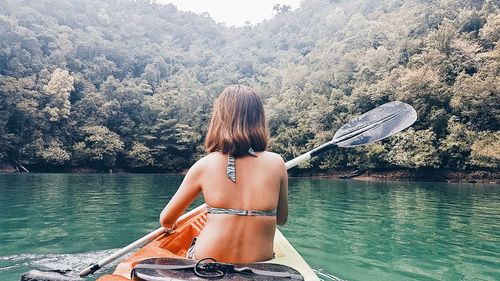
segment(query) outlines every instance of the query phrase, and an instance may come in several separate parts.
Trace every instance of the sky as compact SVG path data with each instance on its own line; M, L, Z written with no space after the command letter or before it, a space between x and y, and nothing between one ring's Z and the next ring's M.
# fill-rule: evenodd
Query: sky
M224 22L229 26L243 26L247 20L248 21L253 24L261 22L265 19L269 19L273 17L273 6L276 4L284 4L292 6L292 10L300 7L300 0L160 0L159 2L164 4L171 3L175 5L180 10L193 12L199 14L206 12L210 13L210 17L219 23Z

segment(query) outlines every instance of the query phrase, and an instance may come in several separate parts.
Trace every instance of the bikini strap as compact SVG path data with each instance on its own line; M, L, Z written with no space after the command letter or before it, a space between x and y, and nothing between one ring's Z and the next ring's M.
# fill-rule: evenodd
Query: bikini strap
M229 179L230 179L234 182L236 182L235 159L233 156L228 154L227 164L226 173Z
M227 177L234 182L236 182L236 176L235 159L233 155L228 154L227 164L226 171ZM255 157L257 157L257 155L254 150L250 147L248 151L249 154Z

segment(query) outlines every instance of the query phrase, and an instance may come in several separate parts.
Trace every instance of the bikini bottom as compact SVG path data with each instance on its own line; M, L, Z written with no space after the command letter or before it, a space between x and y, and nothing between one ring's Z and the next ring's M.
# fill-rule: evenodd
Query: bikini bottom
M195 253L195 246L197 239L197 237L194 237L192 241L191 245L188 250L186 254L186 258L194 260L196 260Z

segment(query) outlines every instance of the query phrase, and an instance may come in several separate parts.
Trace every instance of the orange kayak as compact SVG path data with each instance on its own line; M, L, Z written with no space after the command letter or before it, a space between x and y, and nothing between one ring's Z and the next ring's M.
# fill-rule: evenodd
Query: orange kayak
M183 215L178 221L176 229L171 233L166 233L161 235L141 248L136 252L118 264L113 273L100 277L97 281L117 281L136 280L131 278L132 270L140 263L146 260L154 258L176 258L183 259L186 255L186 253L190 246L193 238L198 236L205 225L207 217L206 209L203 205ZM305 261L278 229L276 231L274 245L275 258L262 263L271 263L291 267L300 273L306 281L319 281L319 278Z

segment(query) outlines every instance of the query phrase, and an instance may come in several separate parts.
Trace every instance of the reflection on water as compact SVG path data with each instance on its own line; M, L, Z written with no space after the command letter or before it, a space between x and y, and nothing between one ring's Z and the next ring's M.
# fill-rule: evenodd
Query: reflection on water
M325 281L337 277L348 280L500 280L500 186L423 183L365 182L324 179L290 179L290 222L281 229L290 241ZM18 280L20 273L32 268L80 269L110 253L112 249L122 247L158 227L158 216L164 205L173 194L182 178L178 176L158 175L103 174L91 175L57 174L0 174L0 276L0 280Z

